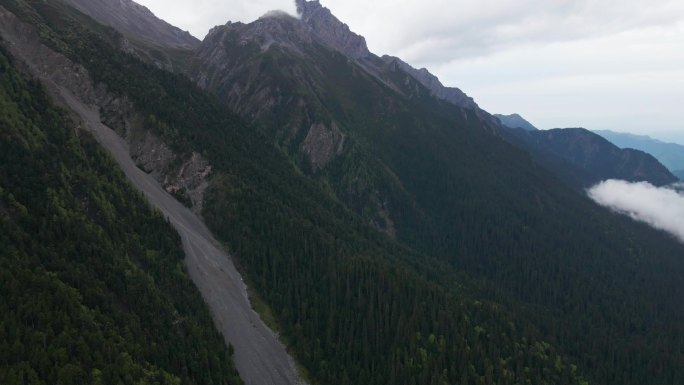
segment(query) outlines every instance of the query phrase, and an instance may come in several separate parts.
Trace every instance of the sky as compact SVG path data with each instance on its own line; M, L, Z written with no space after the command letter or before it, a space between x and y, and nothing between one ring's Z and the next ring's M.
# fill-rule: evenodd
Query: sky
M615 180L610 180L597 184L588 191L589 196L596 202L617 212L629 216L638 221L644 222L658 229L668 232L684 243L684 185L680 184L661 188L655 187L646 182L633 183Z
M684 0L371 0L320 0L323 4L354 31L366 37L370 50L379 55L388 54L399 57L416 67L425 67L440 78L445 85L458 87L475 99L481 107L492 113L519 113L539 128L582 127L649 135L662 140L684 143ZM211 27L230 21L251 22L270 10L278 9L295 14L294 0L137 0L162 18L202 39Z

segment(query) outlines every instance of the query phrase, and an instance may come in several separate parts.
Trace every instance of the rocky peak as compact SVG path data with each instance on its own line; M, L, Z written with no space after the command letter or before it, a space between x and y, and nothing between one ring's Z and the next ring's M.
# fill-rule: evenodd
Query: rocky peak
M351 31L349 27L334 16L328 8L322 6L319 1L296 0L297 10L302 20L310 29L313 34L324 44L341 52L347 56L354 59L362 59L372 55L368 49L365 38Z
M173 26L157 17L147 8L131 0L63 0L66 4L70 5L101 23L115 28L130 38L153 43L163 46L175 48L193 49L200 45L200 41L187 32Z
M463 108L479 110L479 107L473 99L457 88L449 87L445 87L436 76L431 73L425 68L417 69L411 66L407 63L396 57L386 55L381 58L386 63L397 67L411 76L424 86L431 91L434 96L438 98Z
M245 46L249 44L255 44L260 47L263 53L274 45L285 48L291 52L301 52L308 45L312 43L313 39L306 26L298 19L283 12L270 12L257 20L248 24L237 22L229 22L224 25L212 28L197 53L201 56L205 55L207 50L223 52L222 46L227 42L234 41L239 46Z

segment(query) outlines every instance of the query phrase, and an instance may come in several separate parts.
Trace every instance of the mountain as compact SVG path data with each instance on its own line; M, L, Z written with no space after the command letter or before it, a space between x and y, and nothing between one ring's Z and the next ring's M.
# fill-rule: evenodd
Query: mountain
M651 154L670 170L673 174L677 175L680 179L684 177L684 145L663 142L646 136L629 134L610 131L593 131L610 141L621 148L634 148Z
M322 36L310 27L311 19L269 15L249 24L233 23L213 29L198 50L198 62L191 77L246 119L260 125L303 173L322 186L332 197L402 245L459 268L469 276L484 279L500 289L505 281L514 298L532 306L543 306L552 314L560 308L539 292L553 293L553 285L540 289L547 277L528 286L522 280L531 270L552 271L548 264L559 264L561 280L595 282L566 290L584 292L588 297L608 295L595 274L599 270L622 281L624 272L604 270L610 260L618 248L623 256L625 234L614 239L615 250L599 255L595 235L610 231L584 228L595 211L574 192L570 191L524 153L501 140L498 124L491 123L484 111L446 102L400 65L366 53L365 46L335 19L316 2L304 3L326 17L314 25L328 25L337 32ZM536 250L518 253L522 247L511 240L522 239ZM586 244L581 251L559 245ZM563 320L576 320L582 317L564 313ZM576 339L585 340L588 336L575 334L564 342ZM569 278L568 273L579 269L581 277ZM636 337L623 330L623 342ZM624 280L620 290L633 290ZM350 54L348 42L356 42L351 51L360 55ZM592 378L609 378L595 372ZM582 173L582 169L568 162L564 162ZM565 323L565 331L576 327ZM524 257L519 266L511 263ZM582 226L581 236L573 230ZM572 357L587 357L580 353Z
M410 194L387 163L394 160L381 159L368 148L392 130L408 130L407 135L389 141L396 144L421 130L413 130L414 123L425 126L448 124L459 126L467 125L492 132L498 124L493 117L463 96L463 103L453 103L442 99L408 72L413 70L404 63L396 60L387 61L368 52L363 39L353 33L317 2L300 2L301 19L282 14L268 15L250 24L230 23L212 29L198 50L194 69L190 76L202 87L217 95L232 109L245 118L264 127L305 173L328 180L337 197L365 217L378 228L391 235L397 231L397 217L389 208L405 206L407 216L420 217L419 209L412 204ZM413 115L414 105L420 106L421 112ZM365 180L360 186L354 173ZM333 32L322 35L323 26ZM414 122L424 116L424 122Z
M654 157L644 152L632 149L621 149L600 136L582 128L574 128L530 131L523 128L506 130L511 141L530 151L541 163L545 164L562 178L572 185L584 189L606 179L618 179L630 181L646 181L657 186L669 185L677 181L676 177Z
M160 45L171 48L193 49L200 45L200 41L189 33L171 25L155 16L149 9L131 0L61 0L103 24L115 28L128 37L146 42Z
M518 114L504 115L498 114L493 115L505 126L511 128L521 128L527 131L537 131L538 129Z
M20 72L24 64L15 62L0 45L0 205L0 331L0 380L3 384L88 383L229 384L242 384L232 363L231 351L213 325L211 315L184 268L181 240L159 213L153 210L129 184L123 174L88 132L79 128L68 112L56 106L41 84ZM0 7L4 29L8 26L4 8Z
M412 77L429 90L433 96L453 104L460 107L479 111L479 107L474 100L458 88L450 87L445 87L436 76L430 73L426 68L416 69L411 66L400 59L396 57L386 55L381 58L387 65L396 65L403 71Z
M309 32L325 45L338 51L355 60L372 73L377 71L378 57L370 52L363 37L352 32L349 27L338 19L326 8L317 1L296 0L297 10L302 20L309 28ZM445 87L438 79L425 68L416 69L398 58L386 55L379 59L387 65L396 65L404 72L408 74L429 90L434 96L458 106L471 109L479 109L475 101L457 88Z
M329 9L322 7L318 1L296 0L297 10L303 22L310 28L310 32L323 43L329 46L355 60L363 59L371 56L366 43L365 38L352 32L347 25L343 23L333 16Z
M683 246L666 234L602 208L558 180L525 152L502 139L497 122L481 109L465 108L440 98L397 63L387 63L375 55L354 60L346 51L351 45L326 43L304 20L273 14L249 24L233 23L214 28L187 64L187 75L168 72L124 51L122 35L93 25L60 2L0 0L5 8L0 30L10 49L28 59L22 67L41 77L47 90L55 88L100 112L101 120L128 142L131 158L165 188L202 215L209 228L227 247L246 280L256 309L274 327L314 384L428 384L432 383L565 384L608 383L662 385L684 382L682 336ZM221 265L208 265L199 275L222 276ZM22 21L10 24L8 12ZM205 298L211 306L218 291ZM68 61L53 63L54 54ZM84 87L85 78L95 86Z

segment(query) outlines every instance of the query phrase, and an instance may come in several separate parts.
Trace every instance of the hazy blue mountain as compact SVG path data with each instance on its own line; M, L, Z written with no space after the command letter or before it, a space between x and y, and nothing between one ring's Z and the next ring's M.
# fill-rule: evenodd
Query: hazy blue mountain
M621 148L632 148L644 151L650 153L671 171L681 179L684 178L684 145L666 142L655 139L648 136L617 132L605 130L598 130L593 132L595 132Z
M498 114L493 115L505 126L511 128L521 128L527 131L534 131L538 130L537 128L521 116L518 114L504 115Z
M568 183L576 187L585 188L606 179L618 179L630 181L646 181L658 186L674 183L678 179L666 167L659 163L657 159L645 152L633 149L621 149L602 137L592 132L582 128L574 128L528 131L522 128L512 129L503 129L507 138L530 152L539 162L552 170Z

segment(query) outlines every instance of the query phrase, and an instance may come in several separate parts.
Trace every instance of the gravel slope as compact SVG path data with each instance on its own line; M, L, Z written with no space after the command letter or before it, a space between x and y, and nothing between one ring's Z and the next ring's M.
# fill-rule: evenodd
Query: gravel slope
M221 247L200 219L166 192L153 178L136 167L129 155L128 144L113 131L100 122L99 113L85 105L64 88L57 87L62 99L73 111L79 115L101 145L109 151L132 183L147 196L150 203L161 211L180 234L186 255L186 263L189 274L210 308L216 326L225 338L226 342L232 344L235 350L234 361L241 377L247 385L291 385L303 383L299 378L293 361L275 335L262 321L252 309L248 299L247 289L231 258Z

